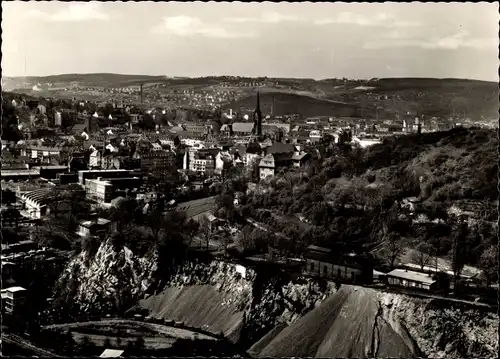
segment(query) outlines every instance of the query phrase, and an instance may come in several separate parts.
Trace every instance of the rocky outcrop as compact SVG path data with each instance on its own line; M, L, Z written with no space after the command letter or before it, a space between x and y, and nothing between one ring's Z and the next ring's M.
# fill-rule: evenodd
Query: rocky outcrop
M187 325L204 329L215 334L222 334L247 349L264 337L260 344L252 348L253 352L267 356L298 355L288 351L296 343L311 343L303 356L401 356L423 356L431 358L485 356L494 356L498 351L498 316L471 308L455 308L447 302L446 305L437 305L435 300L416 298L399 294L378 292L372 289L354 287L339 294L332 283L308 278L292 278L280 271L263 266L252 269L220 261L189 261L177 266L175 272L167 276L161 276L162 282L158 283L157 255L154 251L143 257L136 256L126 247L116 251L111 243L103 242L93 257L84 251L71 260L59 280L60 287L64 288L64 301L76 304L83 311L117 314L137 304L155 317L183 322ZM355 337L360 346L351 341L351 337Z
M444 304L435 300L416 298L404 295L389 293L378 293L383 311L383 317L388 321L399 324L400 331L407 331L412 339L424 354L430 358L445 358L494 357L498 354L499 346L498 336L499 318L497 314L470 307L456 307L450 302Z
M156 252L144 258L136 256L125 246L117 252L109 241L105 241L100 246L94 256L90 256L88 252L84 251L79 254L70 261L59 279L59 284L66 284L66 295L70 301L77 304L83 312L91 309L95 312L113 311L125 309L125 307L130 306L133 301L143 296L146 291L152 284L151 279L157 267Z
M317 308L312 310L291 325L272 335L265 343L252 347L252 354L257 357L278 357L297 356L320 357L408 357L448 358L494 357L498 352L498 317L495 313L481 312L476 308L454 308L451 302L436 303L434 299L421 299L399 294L379 292L373 289L351 286L342 286L339 291L332 295Z

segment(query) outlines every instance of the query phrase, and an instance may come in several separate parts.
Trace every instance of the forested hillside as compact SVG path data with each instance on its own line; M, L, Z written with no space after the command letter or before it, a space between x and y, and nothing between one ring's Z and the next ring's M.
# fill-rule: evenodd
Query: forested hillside
M299 255L306 246L313 243L330 247L341 253L352 251L367 253L372 248L381 246L383 250L377 253L378 259L392 266L402 254L404 247L425 247L429 254L451 258L454 239L461 245L463 264L491 266L489 254L494 252L496 247L497 149L498 144L496 132L490 130L458 128L450 131L385 139L383 143L367 149L331 146L324 147L320 158L307 168L281 174L266 183L259 185L258 190L246 197L238 211L245 217L251 217L276 229L278 238L261 240L255 229L248 228L241 240L252 250L267 251L269 246ZM478 217L464 224L449 208L476 202ZM402 206L402 201L409 197L418 197L415 211L409 211ZM489 267L489 273L495 277L494 270ZM456 259L460 272L460 260Z

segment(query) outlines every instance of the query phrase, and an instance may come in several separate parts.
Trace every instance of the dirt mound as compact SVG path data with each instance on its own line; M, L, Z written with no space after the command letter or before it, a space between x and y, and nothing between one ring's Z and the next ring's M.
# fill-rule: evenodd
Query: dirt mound
M224 333L224 335L234 341L238 340L243 322L243 312L237 309L236 303L225 303L224 293L217 290L214 286L208 285L193 285L184 287L170 287L160 294L148 298L140 301L139 306L143 308L148 309L152 317L170 320L182 321L186 326L200 328L206 330L214 334Z
M287 327L287 323L281 323L277 325L269 332L257 342L248 350L248 355L249 353L252 357L256 355L261 351L282 331Z
M318 307L282 331L273 340L255 356L262 357L277 357L298 356L321 357L410 357L418 355L418 349L411 344L411 338L407 338L407 333L399 327L393 329L393 324L385 321L382 316L382 310L375 291L371 289L349 286L343 286L340 290L329 298Z

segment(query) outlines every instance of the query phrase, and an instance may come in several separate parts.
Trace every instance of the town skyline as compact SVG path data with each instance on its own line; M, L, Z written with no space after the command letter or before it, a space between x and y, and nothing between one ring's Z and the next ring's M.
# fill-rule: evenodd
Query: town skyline
M498 16L493 4L261 4L199 4L163 3L156 4L124 3L54 3L14 2L2 5L4 15L2 53L2 68L5 77L22 76L44 76L73 73L107 73L161 75L176 77L224 76L310 78L317 79L346 77L359 79L399 77L463 78L498 82ZM65 54L54 58L54 53Z

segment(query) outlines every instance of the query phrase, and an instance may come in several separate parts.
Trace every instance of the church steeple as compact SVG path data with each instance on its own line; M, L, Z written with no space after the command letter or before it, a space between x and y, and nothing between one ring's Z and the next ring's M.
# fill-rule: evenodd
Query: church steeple
M262 136L262 114L260 108L260 99L259 92L257 92L257 101L256 108L253 115L254 127L254 131L257 136Z

